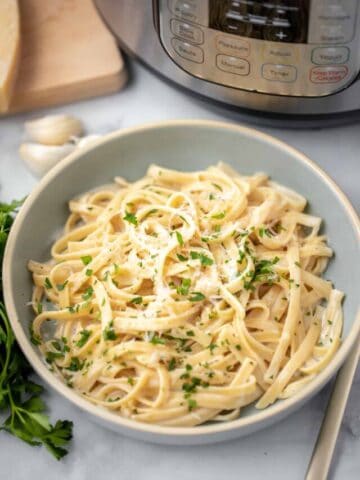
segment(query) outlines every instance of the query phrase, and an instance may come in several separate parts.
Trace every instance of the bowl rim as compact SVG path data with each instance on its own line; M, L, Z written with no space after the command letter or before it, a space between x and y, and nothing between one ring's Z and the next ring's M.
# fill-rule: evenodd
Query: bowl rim
M300 151L273 136L249 127L228 122L198 119L152 122L115 131L100 138L97 142L71 154L61 161L43 177L28 196L18 214L11 229L4 255L3 270L4 299L9 319L17 341L25 356L38 375L58 393L79 408L110 424L130 430L134 433L149 433L168 438L175 436L179 437L214 436L221 432L238 431L251 427L259 429L269 421L279 419L286 415L309 399L326 384L342 365L360 335L360 311L358 310L349 332L332 360L313 380L294 396L274 404L263 410L258 410L256 414L239 418L228 422L190 427L174 427L143 423L132 420L93 404L69 388L47 368L41 358L37 355L20 322L16 312L14 295L11 288L12 280L12 259L14 255L15 241L30 208L35 200L47 186L49 182L79 158L114 139L140 133L145 131L181 127L221 129L236 132L257 141L264 142L286 152L289 156L294 157L306 166L324 182L332 191L346 210L359 240L360 240L360 220L350 202L342 191L330 176L321 169L317 164Z

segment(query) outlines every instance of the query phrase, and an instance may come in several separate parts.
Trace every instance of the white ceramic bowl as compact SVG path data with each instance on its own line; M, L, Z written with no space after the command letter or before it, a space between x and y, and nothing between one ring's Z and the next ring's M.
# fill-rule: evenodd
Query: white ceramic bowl
M50 171L28 197L13 226L6 249L3 274L6 305L17 340L29 361L40 376L61 395L84 411L89 413L89 417L119 432L139 439L168 444L201 444L225 440L245 435L278 421L297 409L324 386L340 367L358 338L360 330L360 318L358 312L358 288L360 284L359 255L360 230L358 217L344 195L330 178L315 164L302 154L278 140L255 130L231 124L205 121L175 121L126 129L113 133L94 146L73 154ZM271 175L273 179L296 190L309 200L309 211L325 219L324 228L336 253L325 275L334 281L336 287L345 291L343 343L330 364L298 394L287 400L279 401L261 412L249 407L243 409L241 417L228 423L216 423L193 427L164 427L135 422L93 405L68 388L48 370L29 338L29 328L33 315L27 304L31 296L32 282L26 267L28 259L45 260L49 258L50 246L65 223L68 200L80 193L110 181L118 174L132 180L142 177L150 163L157 163L166 167L187 170L202 169L221 160L229 164L245 175L261 170Z

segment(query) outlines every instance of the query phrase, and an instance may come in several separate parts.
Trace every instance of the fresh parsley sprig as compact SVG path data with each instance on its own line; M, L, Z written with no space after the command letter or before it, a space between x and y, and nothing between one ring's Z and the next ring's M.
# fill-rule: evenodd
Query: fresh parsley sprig
M55 458L59 459L67 454L66 446L72 437L72 422L65 420L58 420L55 425L51 425L48 417L44 412L46 408L44 403L40 396L43 390L41 386L33 382L30 377L33 372L29 364L17 344L8 319L3 302L2 273L0 267L0 412L8 415L4 422L0 425L0 430L9 432L30 445L44 445ZM1 265L8 236L13 221L14 215L22 202L15 201L10 204L0 203L0 265Z

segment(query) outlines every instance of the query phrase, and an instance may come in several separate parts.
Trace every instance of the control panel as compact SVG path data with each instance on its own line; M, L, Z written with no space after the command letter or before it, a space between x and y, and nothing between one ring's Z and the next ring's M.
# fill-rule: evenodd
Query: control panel
M360 2L356 0L278 0L274 1L238 0L158 0L160 33L161 42L168 54L179 67L194 76L210 82L241 89L279 95L318 97L328 95L341 90L350 84L360 72L360 34L359 16Z

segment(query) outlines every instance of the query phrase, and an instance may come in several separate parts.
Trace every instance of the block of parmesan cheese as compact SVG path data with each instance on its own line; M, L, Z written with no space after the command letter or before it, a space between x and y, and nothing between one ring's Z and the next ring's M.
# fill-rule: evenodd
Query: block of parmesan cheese
M16 77L18 63L20 58L20 24L18 2L17 0L0 0L0 112L4 112L8 110L9 105Z

